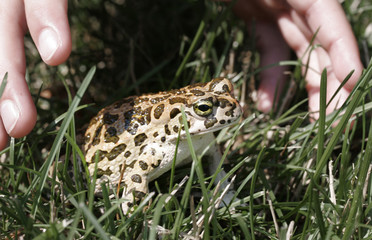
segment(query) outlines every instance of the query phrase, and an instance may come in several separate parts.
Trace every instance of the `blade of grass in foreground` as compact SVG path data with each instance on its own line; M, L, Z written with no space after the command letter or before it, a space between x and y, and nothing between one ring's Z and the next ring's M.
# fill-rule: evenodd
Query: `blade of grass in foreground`
M320 96L320 107L319 111L318 128L318 141L317 156L317 160L321 159L322 154L323 154L325 134L325 129L326 109L326 104L327 84L327 71L325 68L321 75Z
M187 122L187 118L183 108L181 108L182 116L182 123L185 129L188 144L191 155L192 160L193 160L190 173L190 177L185 188L184 193L181 200L181 205L182 207L177 214L176 219L173 230L175 238L179 236L182 220L186 210L188 199L189 198L194 174L195 171L199 178L199 182L202 190L203 196L203 208L206 210L208 209L208 200L207 189L203 181L204 179L202 171L200 164L200 159L199 161L194 150ZM204 237L208 237L208 226L206 223L205 233ZM205 210L205 219L208 219L208 214Z
M318 132L317 157L316 168L319 164L319 160L323 154L326 125L325 126L326 112L326 108L327 86L327 71L328 70L324 69L321 76L320 95L319 103L320 103L319 115L318 124ZM320 234L322 239L325 239L326 230L323 219L322 210L321 212L317 191L314 189L315 192L312 195L312 201L315 212L315 214L318 224Z
M344 113L335 129L332 130L333 134L331 138L320 159L317 159L316 169L314 174L312 178L312 181L308 187L305 194L303 198L303 202L310 197L314 187L313 183L317 184L322 172L328 161L335 147L338 142L340 137L343 132L356 108L360 102L361 98L365 95L369 82L372 76L372 61L366 70L361 77L357 85L353 90L353 95ZM302 240L305 236L307 227L305 227L302 233ZM310 222L308 216L306 220L305 226Z
M5 73L5 75L0 86L0 99L5 89L7 83L8 73Z
M38 184L37 189L36 187L35 201L33 202L31 214L34 218L36 214L38 206L41 196L41 192L44 187L47 178L47 174L52 162L56 155L61 144L63 138L73 117L73 115L83 95L90 83L94 75L96 68L92 67L85 78L82 84L72 102L68 110L65 118L62 123L61 127L55 139L49 154L48 158L41 168L41 179L35 177L29 189L28 190L27 195L29 195L35 186Z
M363 199L362 194L365 182L366 184L368 170L372 160L372 121L370 125L367 144L365 149L365 153L362 161L361 162L361 166L359 169L359 174L357 180L357 186L355 190L353 195L353 199L348 217L346 222L347 224L345 230L344 235L342 239L344 240L351 239L351 235L355 230L357 224L355 224L358 214L358 209L360 213L361 204Z
M346 125L361 99L364 95L369 82L372 76L372 61L367 69L363 74L353 97L350 102L349 106L346 108L345 112L337 126L333 131L333 135L330 140L321 158L317 164L317 168L313 178L316 183L322 172L322 170L325 166L338 141L339 138L346 126Z

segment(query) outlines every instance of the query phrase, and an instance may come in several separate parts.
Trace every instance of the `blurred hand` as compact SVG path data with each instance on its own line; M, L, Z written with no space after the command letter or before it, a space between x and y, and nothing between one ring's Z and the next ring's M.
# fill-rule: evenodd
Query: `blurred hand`
M22 137L29 133L35 125L36 119L36 110L25 79L25 69L24 36L27 31L29 31L44 62L50 65L57 65L66 60L70 53L71 49L71 44L70 31L67 16L67 0L0 0L0 83L7 71L8 73L8 80L5 91L0 101L0 150L6 146L9 136L16 137Z
M315 49L310 56L310 68L306 76L309 101L309 112L319 111L320 75L324 68L328 69L327 88L327 99L330 99L350 71L355 70L352 76L326 110L329 114L336 108L341 106L348 96L359 78L363 69L356 40L342 8L336 0L238 0L234 9L237 15L248 22L253 19L257 20L256 30L258 46L261 53L261 65L265 66L283 60L289 60L289 47L294 50L298 58L303 58L305 65L308 57L305 53L315 32L319 29L314 43L322 46ZM264 112L268 112L272 109L276 87L282 88L285 78L283 74L284 67L275 67L261 72L261 80L258 92L258 109ZM315 112L311 117L318 118L319 114Z

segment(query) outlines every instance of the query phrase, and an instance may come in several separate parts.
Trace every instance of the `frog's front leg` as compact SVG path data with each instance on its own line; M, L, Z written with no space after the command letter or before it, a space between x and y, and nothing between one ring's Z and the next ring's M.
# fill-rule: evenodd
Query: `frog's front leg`
M136 161L129 165L127 165L127 169L124 169L124 177L122 181L124 184L124 188L122 198L128 200L122 204L122 209L125 214L131 212L133 205L138 205L148 192L149 191L148 186L149 182L160 175L163 171L167 170L160 167L163 159L163 150L160 148L156 148L150 144L148 144L142 148Z
M122 195L122 199L125 199L126 201L122 203L121 207L124 214L127 214L133 211L133 207L134 205L138 205L148 192L148 178L146 175L142 175L134 173L132 174L126 174L126 175L123 180L125 184L124 187Z

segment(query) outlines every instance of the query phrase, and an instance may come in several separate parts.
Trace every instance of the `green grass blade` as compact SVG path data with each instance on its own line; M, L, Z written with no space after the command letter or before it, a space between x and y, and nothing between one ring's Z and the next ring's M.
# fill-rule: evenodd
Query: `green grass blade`
M351 234L355 231L356 227L356 220L358 216L361 212L363 200L363 189L366 183L368 170L370 165L372 161L372 121L370 124L367 144L366 146L365 153L361 161L357 183L357 185L354 191L352 204L351 205L350 211L348 215L347 224L344 233L342 240L346 240L351 239Z
M333 131L333 135L330 140L318 164L319 164L313 177L313 179L316 183L319 178L322 170L326 164L334 148L337 143L339 138L346 126L350 118L365 92L366 86L367 88L368 83L372 76L372 62L367 69L363 74L354 95L350 103L346 109L345 112L337 126Z
M327 89L327 71L325 68L321 75L320 96L320 107L319 111L318 130L318 143L317 156L317 160L320 160L323 153L324 146L325 132L326 107Z
M85 204L81 203L79 203L78 205L78 209L79 207L92 225L93 225L100 237L100 239L109 240L111 239L109 237L102 227L99 222L96 218L88 208Z
M189 60L193 52L195 51L196 47L202 36L204 28L205 28L205 23L206 22L202 21L201 22L196 33L191 45L188 50L179 67L176 72L174 80L171 82L171 86L173 86L176 81L178 80L181 75L181 74L184 69L186 64Z
M223 66L225 63L226 57L228 54L229 49L231 46L232 42L234 38L233 34L232 36L231 34L226 44L221 57L214 75L215 78L220 76Z
M147 239L153 240L151 239L156 239L157 227L160 221L161 216L161 212L163 208L164 204L166 200L169 196L170 195L165 195L161 196L156 206L154 215L153 215L151 228L149 238Z
M57 135L54 142L47 160L43 165L41 169L41 179L35 178L32 183L32 187L38 185L36 189L36 198L32 206L32 215L34 218L37 211L37 207L39 203L41 195L41 192L44 187L47 177L47 173L51 165L53 160L56 156L57 151L59 147L71 121L76 108L77 108L80 101L85 91L89 85L94 75L96 67L93 67L88 73L83 82L70 106L65 119L63 121L60 130ZM33 190L33 187L29 188Z
M1 97L2 96L4 91L7 84L8 72L6 72L1 83L0 88L0 99Z
M193 179L194 172L196 172L198 176L203 195L203 202L202 202L204 210L208 209L208 200L207 189L204 183L204 175L200 164L200 160L198 159L194 150L189 130L187 121L187 117L185 113L183 108L181 108L182 116L182 123L185 129L187 141L192 159L193 159L191 170L190 177L185 188L184 193L181 200L181 204L182 208L178 212L173 230L174 231L174 235L176 238L179 234L181 222L181 220L185 214L185 210L187 206L188 199L190 195L191 187ZM205 211L205 219L208 219L208 215Z

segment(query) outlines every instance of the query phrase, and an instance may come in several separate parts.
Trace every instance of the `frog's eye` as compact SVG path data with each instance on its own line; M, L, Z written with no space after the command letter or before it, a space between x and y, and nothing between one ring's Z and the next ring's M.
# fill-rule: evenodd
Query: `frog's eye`
M213 111L213 103L210 101L205 100L201 100L201 101L196 102L193 107L194 110L197 115L202 116L206 116L210 115Z

